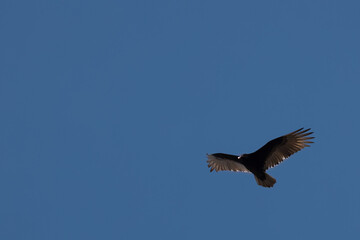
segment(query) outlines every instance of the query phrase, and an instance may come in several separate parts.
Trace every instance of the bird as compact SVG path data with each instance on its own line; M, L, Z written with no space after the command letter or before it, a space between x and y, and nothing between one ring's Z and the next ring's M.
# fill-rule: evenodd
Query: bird
M211 173L214 169L216 172L223 171L247 172L253 174L258 185L269 188L274 186L277 180L265 172L267 170L276 166L295 153L306 147L310 147L311 139L315 139L310 135L314 132L308 132L312 129L301 128L290 133L274 139L268 142L255 152L248 154L243 154L239 156L230 154L221 153L207 154L208 159L207 162Z

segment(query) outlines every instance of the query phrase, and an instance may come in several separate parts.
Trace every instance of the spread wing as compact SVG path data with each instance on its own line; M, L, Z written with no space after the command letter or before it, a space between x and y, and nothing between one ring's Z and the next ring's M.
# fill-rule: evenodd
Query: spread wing
M307 145L314 142L308 140L315 138L313 137L308 137L314 132L308 132L311 128L304 130L302 128L293 132L278 138L274 139L270 141L260 149L253 154L255 154L261 157L261 159L265 159L264 166L264 171L277 165L295 153L306 147L310 147Z
M216 172L220 171L224 171L249 172L249 171L244 165L240 163L235 161L228 158L222 157L218 157L211 154L207 154L208 159L207 161L209 169L210 167L210 171L211 173L214 169Z

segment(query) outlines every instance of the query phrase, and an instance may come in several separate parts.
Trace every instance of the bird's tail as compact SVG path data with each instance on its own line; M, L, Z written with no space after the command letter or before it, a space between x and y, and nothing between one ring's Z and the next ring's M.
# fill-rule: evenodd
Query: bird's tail
M255 176L256 183L257 181L258 185L260 185L264 187L274 187L272 186L276 183L276 179L272 177L266 173L265 174L263 178L263 179L258 178L255 174L254 176Z

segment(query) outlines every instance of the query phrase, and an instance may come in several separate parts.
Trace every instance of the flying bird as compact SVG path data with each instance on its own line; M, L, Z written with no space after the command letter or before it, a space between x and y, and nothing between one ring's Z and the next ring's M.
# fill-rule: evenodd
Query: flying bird
M225 171L248 172L253 174L258 185L265 187L272 187L276 183L276 179L267 174L266 170L277 165L295 153L306 147L309 147L309 144L314 142L308 140L315 138L310 136L314 132L309 132L310 128L305 130L302 128L280 137L274 139L265 144L265 145L253 153L247 154L243 154L239 156L221 153L207 154L208 159L207 162L211 173L214 169L216 172L221 171Z

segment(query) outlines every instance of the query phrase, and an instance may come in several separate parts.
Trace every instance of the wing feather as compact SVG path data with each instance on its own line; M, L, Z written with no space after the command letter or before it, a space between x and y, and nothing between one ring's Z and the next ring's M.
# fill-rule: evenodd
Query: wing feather
M225 158L215 157L214 155L208 154L207 155L208 159L207 161L209 169L210 167L210 171L211 173L214 169L216 172L221 171L226 171L245 172L249 172L249 170L242 164L230 159Z
M293 132L273 140L269 142L264 146L256 152L266 153L266 159L264 165L264 169L266 170L273 167L277 165L295 153L306 147L310 147L307 145L314 142L308 140L315 138L309 136L314 132L308 132L311 128L304 130L302 128Z

